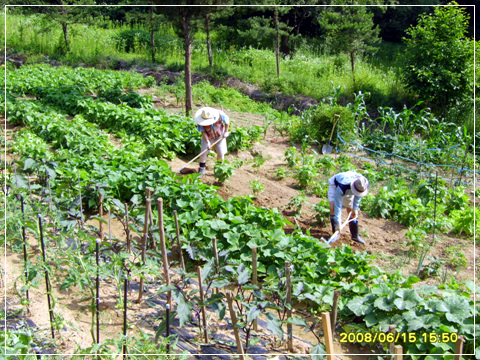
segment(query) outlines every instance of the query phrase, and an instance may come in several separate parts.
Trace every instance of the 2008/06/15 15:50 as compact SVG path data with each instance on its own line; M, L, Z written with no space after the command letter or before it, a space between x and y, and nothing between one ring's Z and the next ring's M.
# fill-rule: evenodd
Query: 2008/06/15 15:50
M458 333L446 333L448 332L441 333L429 332L415 333L416 332L401 333L361 332L354 332L348 333L342 332L340 335L340 343L363 343L368 343L383 342L396 343L400 341L406 343L415 343L421 339L425 343L446 343L450 342L455 343L458 339Z

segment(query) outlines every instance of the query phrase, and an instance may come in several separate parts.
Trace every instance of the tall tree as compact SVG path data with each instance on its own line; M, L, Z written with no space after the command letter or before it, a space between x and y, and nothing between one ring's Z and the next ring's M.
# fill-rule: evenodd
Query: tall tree
M466 37L468 29L468 16L463 8L456 6L457 2L451 2L452 6L436 7L433 14L422 14L417 26L407 29L407 37L403 39L406 45L405 57L406 61L403 71L403 76L409 88L444 113L449 106L460 104L473 96L473 45L472 40Z
M185 47L185 51L184 55L185 59L185 75L184 79L185 85L185 108L186 116L189 116L193 109L192 76L191 65L193 38L196 28L194 20L200 20L204 18L206 13L212 12L212 5L228 4L231 0L184 0L180 1L170 0L153 0L153 2L163 5L171 4L176 6L161 7L161 11L174 23L184 41Z
M333 54L344 53L349 54L353 79L355 82L355 62L357 57L365 52L375 50L374 45L380 41L378 26L374 26L373 19L373 14L364 6L336 6L334 7L329 7L327 11L324 11L319 19L319 22L325 33L325 41L330 50Z

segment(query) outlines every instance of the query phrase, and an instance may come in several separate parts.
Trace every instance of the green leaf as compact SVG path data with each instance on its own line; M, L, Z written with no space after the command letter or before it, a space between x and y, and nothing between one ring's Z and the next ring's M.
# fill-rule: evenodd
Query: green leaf
M422 299L414 289L400 289L395 292L395 294L397 297L394 301L394 302L398 309L403 310L408 310L418 305L422 300Z
M307 324L305 320L296 316L291 317L293 318L289 318L285 320L284 319L284 323L291 324L293 325L307 327Z
M347 307L356 315L359 316L363 316L368 314L372 311L373 307L372 305L367 302L368 297L366 296L362 296L364 297L357 297L351 300L347 303Z
M324 345L321 343L319 343L311 348L310 353L310 358L313 360L322 360L326 358L326 352L325 345Z
M283 340L283 335L282 322L272 313L266 313L267 321L267 329L271 331L272 333L273 334L279 337L282 342Z
M179 318L180 324L178 326L183 327L188 320L193 309L193 303L191 302L186 301L186 300L183 294L177 289L172 292L172 296L173 296L177 304L177 311Z
M460 324L461 323L470 316L471 312L471 307L468 301L464 298L456 296L451 296L445 298L437 307L438 311L447 313L445 315L447 319L452 322Z
M247 319L247 323L249 323L256 319L260 316L261 312L260 308L259 310L256 304L252 304L254 305L247 305L247 313L246 311Z

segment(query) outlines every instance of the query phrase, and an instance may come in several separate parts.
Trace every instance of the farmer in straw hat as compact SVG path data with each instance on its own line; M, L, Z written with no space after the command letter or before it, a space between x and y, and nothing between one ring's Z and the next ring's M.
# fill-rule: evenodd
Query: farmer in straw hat
M359 236L359 227L357 218L360 201L362 197L368 194L369 190L369 181L362 175L353 171L348 171L337 174L328 180L329 186L328 195L328 199L330 203L330 216L333 233L340 230L342 205L346 207L348 213L352 212L352 218L356 219L348 223L352 240L365 245L365 241Z
M202 136L201 147L201 151L207 150L211 150L211 144L217 141L218 139L223 138L220 142L215 145L214 150L217 155L217 161L222 162L227 151L227 146L226 139L230 133L228 132L229 124L229 117L223 111L208 107L204 107L195 112L194 121L196 122L198 131L200 131ZM199 173L203 175L205 172L206 161L209 151L207 151L199 157L200 162Z

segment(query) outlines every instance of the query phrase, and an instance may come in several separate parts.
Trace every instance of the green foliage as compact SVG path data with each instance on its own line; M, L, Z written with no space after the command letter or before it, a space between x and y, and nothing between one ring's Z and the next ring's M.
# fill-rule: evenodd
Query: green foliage
M478 220L480 217L480 210L476 207L469 207L462 210L453 210L450 214L450 218L452 219L453 227L453 232L459 234L464 234L470 236L474 234L474 233L479 234L480 232L480 222L477 220L475 224L474 215Z
M121 51L130 52L134 52L138 51L142 48L149 48L151 45L150 38L150 34L144 30L132 29L130 30L124 30L119 32L113 37L117 50Z
M403 71L403 75L408 88L443 111L448 107L454 104L461 103L472 94L473 86L473 47L470 39L466 37L468 26L468 16L463 8L456 6L434 7L434 14L422 14L416 27L411 26L406 32L409 37L403 39L407 47L405 55L406 61ZM454 1L450 5L457 5Z
M299 216L300 215L303 207L308 201L305 194L303 193L299 193L299 194L291 198L287 206L288 206L293 209L294 215Z
M217 180L222 184L230 179L231 175L232 177L234 173L233 166L226 160L222 162L216 162L214 166L214 175Z
M255 197L259 193L264 190L264 186L260 181L256 180L250 180L249 183L250 184L249 186Z
M321 200L311 208L316 212L315 217L321 227L328 225L330 217L330 206L328 200Z

